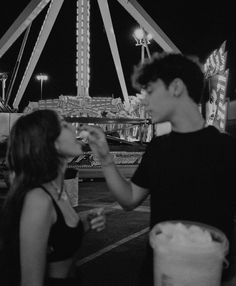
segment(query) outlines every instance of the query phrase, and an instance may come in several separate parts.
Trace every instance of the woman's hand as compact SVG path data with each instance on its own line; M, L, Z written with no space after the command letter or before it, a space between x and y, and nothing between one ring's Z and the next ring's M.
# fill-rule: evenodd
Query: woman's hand
M88 214L87 215L87 219L89 223L90 229L98 231L105 229L106 219L106 218L104 214L104 208L96 208L91 210L90 210Z
M104 208L94 208L96 209L91 209L91 210L80 213L80 216L83 223L85 232L89 230L92 230L101 231L105 228L106 224L106 218L104 212Z

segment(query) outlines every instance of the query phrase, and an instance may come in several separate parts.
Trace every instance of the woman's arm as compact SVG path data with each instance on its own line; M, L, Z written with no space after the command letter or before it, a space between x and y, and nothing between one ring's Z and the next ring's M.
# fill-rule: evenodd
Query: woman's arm
M20 254L21 276L21 286L43 286L44 281L45 277L46 263L46 257L49 233L51 227L56 215L53 206L52 202L50 198L43 190L39 189L34 189L27 194L23 207L22 214L20 220Z

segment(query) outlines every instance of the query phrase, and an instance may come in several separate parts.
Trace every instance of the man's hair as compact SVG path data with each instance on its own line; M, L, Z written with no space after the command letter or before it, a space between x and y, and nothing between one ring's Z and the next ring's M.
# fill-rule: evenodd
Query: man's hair
M204 75L202 71L200 63L194 57L186 56L182 54L178 53L172 53L162 52L153 54L151 58L146 60L142 63L134 67L134 71L131 79L133 87L139 90L145 89L149 83L157 81L158 79L162 80L167 87L176 78L181 79L185 84L188 91L189 95L195 103L199 104L201 100L203 94L204 88Z

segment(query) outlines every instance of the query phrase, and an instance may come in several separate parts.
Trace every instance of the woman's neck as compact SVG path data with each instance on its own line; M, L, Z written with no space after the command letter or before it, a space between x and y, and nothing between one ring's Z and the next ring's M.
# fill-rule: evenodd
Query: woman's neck
M61 173L57 178L53 180L54 184L59 188L57 189L62 189L63 185L64 177Z
M54 184L56 184L58 188L62 189L64 184L64 176L67 165L65 162L63 162L60 167L58 171L58 176L53 180Z

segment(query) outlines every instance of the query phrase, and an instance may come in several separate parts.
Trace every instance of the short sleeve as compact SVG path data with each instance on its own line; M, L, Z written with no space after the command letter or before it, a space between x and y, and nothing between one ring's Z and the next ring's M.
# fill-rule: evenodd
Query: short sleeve
M131 180L133 183L143 188L147 188L151 187L149 185L150 180L149 179L150 174L149 170L151 161L151 149L149 145L142 157L141 161L134 174Z

